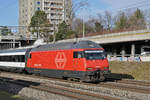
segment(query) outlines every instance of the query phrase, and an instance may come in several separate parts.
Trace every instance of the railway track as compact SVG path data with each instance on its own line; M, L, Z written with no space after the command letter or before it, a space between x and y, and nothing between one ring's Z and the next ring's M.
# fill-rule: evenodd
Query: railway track
M149 86L150 88L150 82L146 81L142 81L132 80L126 79L124 80L118 80L117 83L118 83L131 84L143 86Z
M5 77L13 78L15 81L16 79L36 82L40 82L40 84L45 84L46 86L44 87L51 85L49 86L65 88L74 90L78 92L83 92L91 94L93 93L93 95L98 95L93 97L101 96L101 99L108 100L114 100L115 97L115 100L118 98L120 99L123 98L122 95L116 93L111 93L111 92L115 92L114 90L117 89L121 92L122 91L127 91L126 94L130 92L135 93L140 93L146 95L150 95L150 90L149 85L150 87L150 82L141 81L129 80L117 80L113 82L102 82L98 84L87 83L83 83L70 81L60 79L56 79L44 77L29 75L25 75L13 73L3 73L3 75L1 74L0 76L2 77L6 76ZM134 96L134 98L127 97L127 99L139 99L140 100L140 96L139 94L139 98L137 94L137 96ZM90 97L87 99L92 100L89 98L93 96L91 96L83 95L86 97ZM110 97L112 96L110 95L115 95L117 94L117 96ZM84 98L80 100L85 100ZM110 91L111 89L114 91ZM107 93L109 90L110 92L108 93ZM74 96L76 95L72 94L70 95L74 95ZM77 97L79 97L78 94ZM67 92L66 94L68 94ZM105 97L106 95L106 99Z
M11 79L11 80L7 78L0 78L0 82L1 81L9 83L24 86L22 87L27 87L38 90L39 91L43 91L51 94L51 93L53 94L65 96L71 99L71 98L79 100L121 100L116 98L111 97L98 94L91 93L79 90L71 89L68 88L55 85L53 85L39 84L32 82L19 80L15 80Z
M149 88L146 86L141 86L127 83L126 81L126 83L124 82L119 83L115 82L110 82L112 83L102 83L97 86L101 86L109 88L119 89L129 91L141 93L148 94L150 94L150 88Z

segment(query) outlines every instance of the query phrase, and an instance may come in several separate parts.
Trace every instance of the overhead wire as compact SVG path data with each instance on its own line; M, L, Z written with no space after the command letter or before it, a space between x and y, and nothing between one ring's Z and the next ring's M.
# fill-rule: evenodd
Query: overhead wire
M130 4L124 7L121 7L122 8L112 9L110 12L114 13L114 12L117 12L117 11L124 11L128 9L135 9L136 8L146 7L150 5L150 0L141 0L131 4ZM0 7L0 9L2 9L2 10L7 10L3 8L7 8L15 4L15 3L18 2L18 0L15 0L9 3L9 4ZM101 13L104 13L105 11L101 11ZM81 2L83 1L84 2L85 0L81 0ZM110 11L108 10L108 11ZM99 13L100 13L100 12Z
M122 11L130 9L138 8L145 7L150 5L150 0L142 0L140 1L139 1L135 3L128 5L124 7L121 7L117 9L112 9L111 12Z
M150 4L150 2L143 2L143 3L131 6L130 6L126 8L122 8L124 9L128 9L133 8L142 7L146 6Z
M138 1L134 3L127 5L124 7L122 8L130 7L128 6L138 5L144 3L144 2L148 2L150 0L141 0L139 1Z

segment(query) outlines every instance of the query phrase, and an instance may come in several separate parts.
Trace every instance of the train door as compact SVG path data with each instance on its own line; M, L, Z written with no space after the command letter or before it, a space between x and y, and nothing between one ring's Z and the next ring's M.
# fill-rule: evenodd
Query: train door
M31 62L32 58L32 54L30 53L27 59L27 67L32 67L32 60Z
M73 56L73 66L74 70L79 71L80 70L82 65L83 65L83 58L82 60L83 56L83 52L81 51L74 51Z

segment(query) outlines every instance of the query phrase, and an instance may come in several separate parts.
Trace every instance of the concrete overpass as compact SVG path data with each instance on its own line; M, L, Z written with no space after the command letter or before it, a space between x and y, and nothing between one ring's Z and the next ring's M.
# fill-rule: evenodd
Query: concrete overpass
M149 40L150 40L150 30L140 30L136 31L125 32L115 33L110 33L102 35L93 36L81 38L77 39L79 40L90 40L100 44L104 44L117 43L127 42L134 41ZM64 40L58 42L67 42L76 41L76 39L67 39L69 40Z
M11 35L7 36L0 36L0 49L6 49L19 47L29 45L33 43L36 39L31 37L29 38L23 37L19 35Z
M141 48L146 45L146 46L150 46L150 30L148 29L146 30L142 30L126 32L114 33L107 34L94 36L87 37L83 38L79 38L78 40L90 40L95 42L103 46L109 55L115 56L116 55L120 55L121 57L128 56L132 56L134 57L141 54ZM76 39L70 39L66 40L60 41L58 42L63 42L76 41Z

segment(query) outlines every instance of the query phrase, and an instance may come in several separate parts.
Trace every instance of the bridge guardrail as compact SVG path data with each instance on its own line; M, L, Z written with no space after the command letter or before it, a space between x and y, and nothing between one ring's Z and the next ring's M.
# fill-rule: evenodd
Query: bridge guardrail
M127 32L113 33L107 34L94 36L88 37L86 37L84 38L88 39L91 38L89 39L96 38L109 37L117 36L124 35L134 35L138 33L149 33L150 31L149 29L144 30L132 31Z
M139 54L134 55L136 56L126 55L125 56L119 55L108 55L107 57L108 61L115 61L128 62L150 62L150 55L144 56L143 56Z
M100 35L92 36L82 38L74 39L76 38L72 39L68 39L59 41L60 42L67 42L79 40L85 40L96 39L100 39L101 37L101 39L109 37L112 37L126 35L132 35L130 36L135 35L141 33L150 33L150 29L145 29L145 30L131 31L127 32L113 33Z

